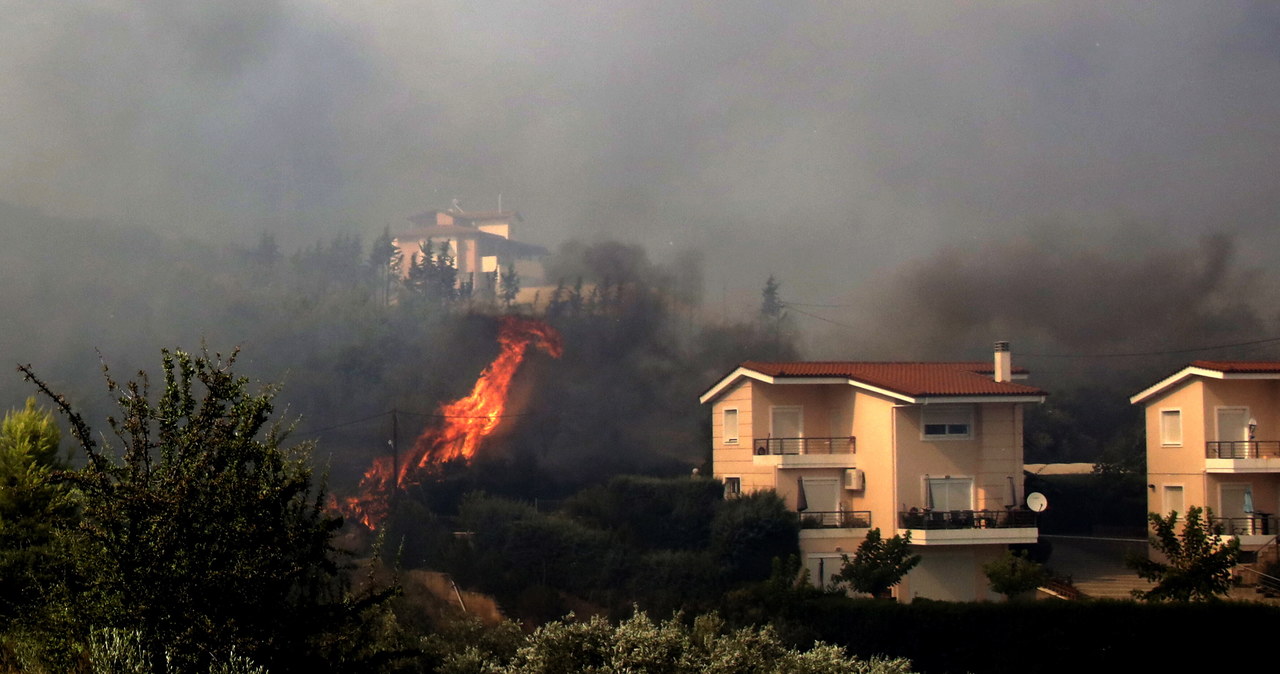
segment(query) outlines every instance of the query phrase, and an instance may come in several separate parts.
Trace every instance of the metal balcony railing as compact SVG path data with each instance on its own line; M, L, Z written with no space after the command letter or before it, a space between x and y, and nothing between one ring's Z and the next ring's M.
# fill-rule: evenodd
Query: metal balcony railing
M856 438L852 436L840 437L767 438L757 438L753 440L754 454L759 455L790 455L813 454L851 454L856 453Z
M1270 441L1248 440L1246 441L1212 441L1206 442L1206 458L1229 459L1280 458L1280 441Z
M1237 517L1214 517L1210 519L1210 524L1219 528L1223 535L1275 535L1280 532L1280 523L1276 515L1261 513L1254 514Z
M802 529L843 528L871 528L871 511L805 511L800 513L800 525Z
M899 513L900 527L908 529L962 529L1029 528L1036 527L1036 513L1029 510L927 510L914 508L908 511Z

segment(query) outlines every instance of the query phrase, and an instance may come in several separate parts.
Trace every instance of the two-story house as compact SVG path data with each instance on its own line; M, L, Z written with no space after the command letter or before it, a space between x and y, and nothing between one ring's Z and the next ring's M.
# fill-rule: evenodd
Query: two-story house
M1195 506L1212 509L1214 520L1229 534L1238 535L1244 550L1267 542L1278 533L1276 515L1280 510L1280 362L1196 361L1131 397L1131 403L1145 406L1149 511L1165 514Z
M516 226L524 220L517 211L463 211L455 205L452 209L429 211L410 217L413 228L398 234L393 243L405 261L429 254L422 250L422 245L430 242L432 249L429 253L433 257L444 249L458 271L459 283L472 282L478 289L491 281L491 275L513 265L525 285L540 282L542 274L540 259L549 253L545 248L515 240Z
M711 405L714 476L723 481L728 494L773 489L801 516L800 546L813 581L826 583L840 567L842 554L853 554L872 526L887 536L909 532L922 561L895 590L901 602L918 597L954 600L991 599L981 565L1002 555L1009 545L1035 543L1039 537L1033 514L1022 508L1023 416L1025 405L1043 402L1046 392L1013 380L1026 378L1026 370L1012 367L1007 343L999 342L993 362L909 363L879 362L746 362L705 391L700 400Z

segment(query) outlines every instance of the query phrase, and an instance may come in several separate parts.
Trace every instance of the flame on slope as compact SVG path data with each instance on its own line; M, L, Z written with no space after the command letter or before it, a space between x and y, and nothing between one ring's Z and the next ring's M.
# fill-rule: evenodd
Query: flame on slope
M390 497L396 490L419 484L441 463L459 459L469 462L474 456L482 440L496 429L503 415L512 378L532 344L557 359L562 353L561 337L555 329L540 321L507 316L503 318L498 338L501 352L481 374L469 395L440 407L441 426L425 428L397 466L392 456L378 457L364 474L359 486L359 495L345 498L337 505L346 517L357 519L371 529L376 529L388 513Z

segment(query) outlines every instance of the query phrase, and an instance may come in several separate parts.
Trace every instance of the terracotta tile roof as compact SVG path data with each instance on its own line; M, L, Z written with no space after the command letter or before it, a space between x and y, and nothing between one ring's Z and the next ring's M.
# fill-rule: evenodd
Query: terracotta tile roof
M993 364L989 362L771 362L746 361L741 366L772 377L785 377L846 378L912 397L943 396L1023 395L1036 396L1046 395L1045 391L1035 387L1011 382L997 382L992 378ZM1014 374L1028 374L1028 369L1015 367Z
M1198 360L1190 363L1191 367L1213 370L1223 372L1246 373L1280 373L1280 362L1272 361L1220 361Z

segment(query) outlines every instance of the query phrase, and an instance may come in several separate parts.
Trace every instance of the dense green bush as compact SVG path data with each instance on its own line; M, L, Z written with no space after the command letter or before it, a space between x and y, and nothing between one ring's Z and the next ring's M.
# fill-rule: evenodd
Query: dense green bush
M711 552L722 565L732 581L746 581L763 580L770 576L775 558L784 559L799 553L798 536L799 526L796 514L788 509L780 498L773 491L762 491L723 501L713 520L711 530Z
M569 515L594 527L614 532L625 544L644 549L696 549L705 547L710 533L711 520L722 500L723 486L719 481L704 479L669 479L626 475L612 478L606 485L586 489L569 499L564 508Z

